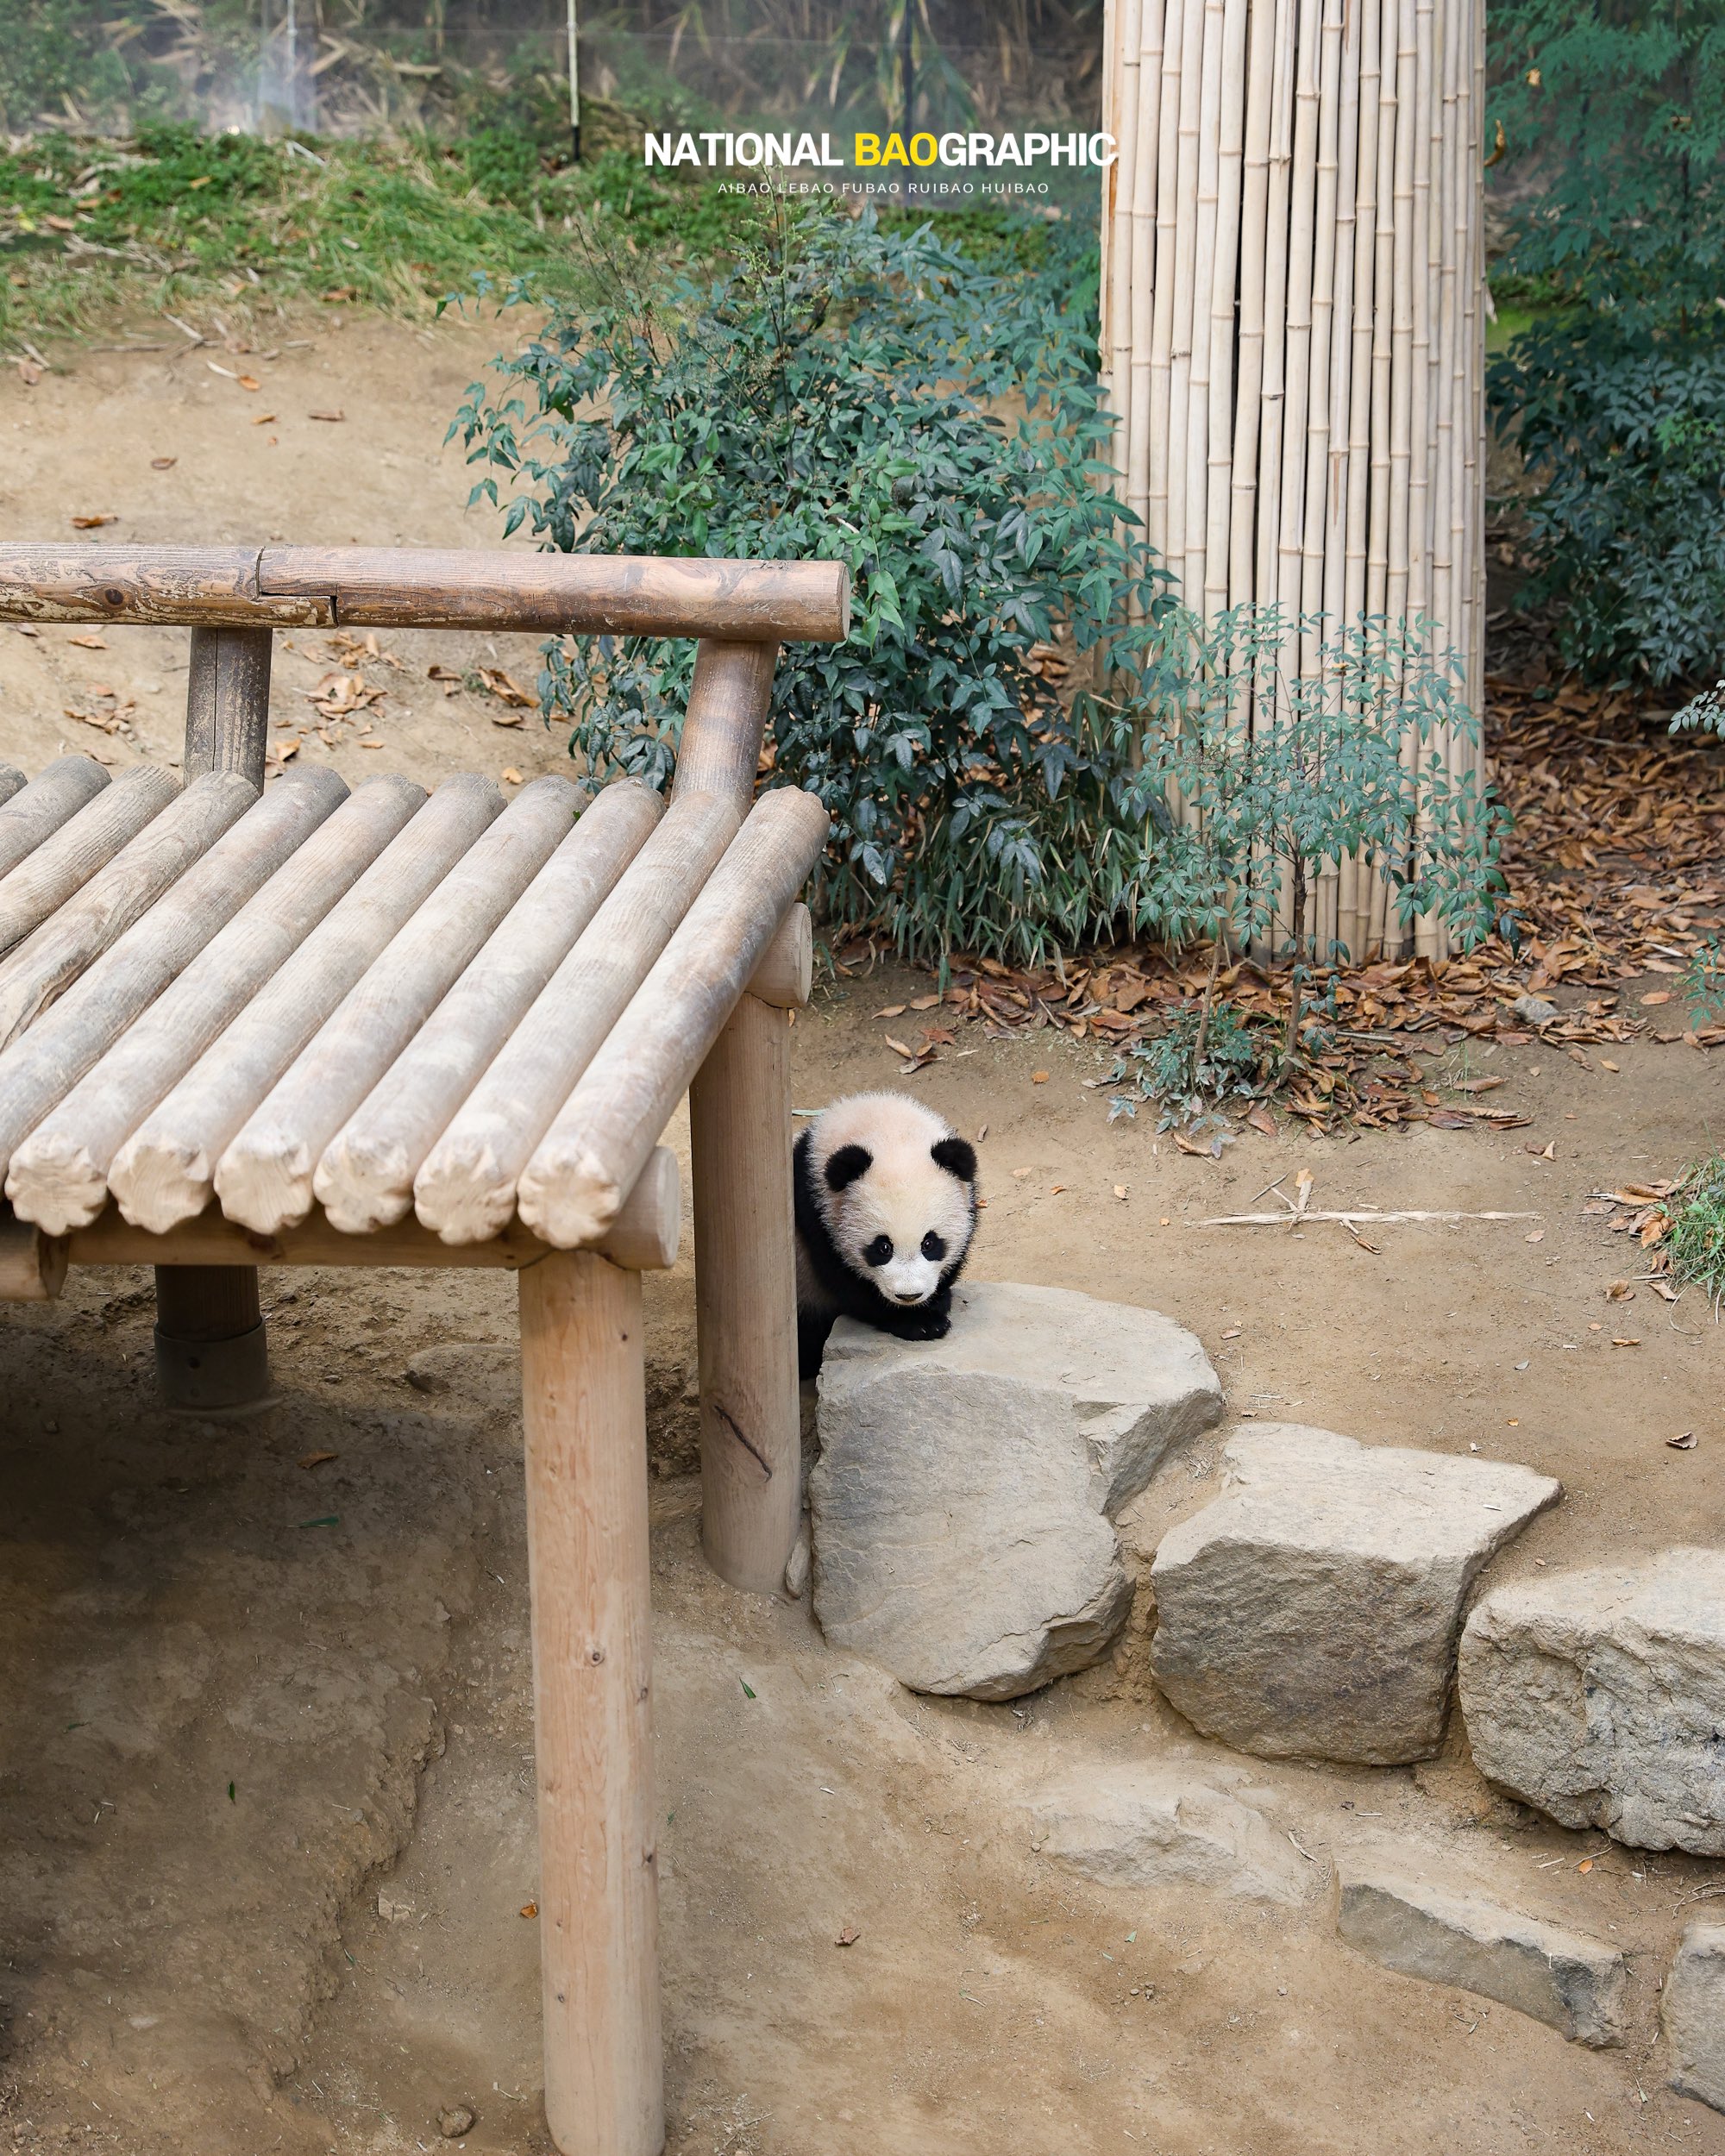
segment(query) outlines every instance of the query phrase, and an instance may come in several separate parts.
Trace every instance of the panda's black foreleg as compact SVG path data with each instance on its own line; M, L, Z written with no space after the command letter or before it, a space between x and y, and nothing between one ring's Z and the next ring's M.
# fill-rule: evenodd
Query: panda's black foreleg
M832 1311L814 1309L799 1306L798 1313L799 1379L810 1379L818 1376L822 1363L825 1346L837 1313Z

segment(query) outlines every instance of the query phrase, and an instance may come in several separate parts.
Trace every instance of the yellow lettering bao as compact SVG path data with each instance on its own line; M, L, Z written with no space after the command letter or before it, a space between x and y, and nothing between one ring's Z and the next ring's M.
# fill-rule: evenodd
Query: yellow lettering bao
M859 133L855 137L855 161L858 166L877 166L881 161L881 140L877 135Z

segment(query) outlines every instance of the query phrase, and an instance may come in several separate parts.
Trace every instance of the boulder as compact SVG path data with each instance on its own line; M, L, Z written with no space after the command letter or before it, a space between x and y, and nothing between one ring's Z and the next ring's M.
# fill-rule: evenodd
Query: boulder
M1348 1943L1392 1971L1475 1992L1556 2028L1569 2039L1596 2048L1622 2044L1628 1976L1622 1955L1611 1946L1497 1904L1482 1894L1436 1883L1410 1866L1350 1854L1339 1859L1338 1932Z
M1725 1856L1725 1551L1676 1547L1651 1558L1509 1584L1483 1596L1463 1633L1459 1692L1472 1755L1482 1773L1567 1827L1598 1827L1630 1846Z
M951 1332L940 1342L905 1342L851 1320L840 1320L827 1344L818 1392L821 1456L810 1477L815 1614L832 1643L870 1656L916 1691L1011 1699L1100 1658L1124 1622L1132 1595L1111 1520L1120 1507L1143 1489L1167 1448L1220 1419L1220 1384L1195 1338L1159 1313L1059 1289L976 1282L955 1290Z
M1561 1494L1559 1483L1521 1466L1359 1443L1330 1432L1294 1425L1264 1424L1232 1437L1222 1455L1227 1482L1221 1497L1163 1537L1151 1569L1157 1615L1151 1666L1169 1701L1200 1729L1248 1752L1384 1764L1433 1755L1441 1741L1465 1597L1486 1558Z
M1115 1763L1067 1773L1039 1788L1026 1799L1039 1852L1102 1884L1135 1889L1195 1882L1234 1895L1293 1904L1311 1892L1316 1873L1263 1815L1233 1796L1165 1766Z
M1725 1924L1697 1922L1686 1929L1661 1996L1661 2030L1672 2053L1671 2084L1679 2091L1725 2112Z

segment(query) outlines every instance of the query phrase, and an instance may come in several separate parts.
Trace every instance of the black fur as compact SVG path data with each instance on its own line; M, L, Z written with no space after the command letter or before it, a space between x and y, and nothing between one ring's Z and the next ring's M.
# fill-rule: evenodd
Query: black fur
M852 1270L836 1247L822 1217L816 1197L810 1131L804 1131L793 1150L795 1228L820 1283L837 1307L830 1310L798 1307L799 1376L806 1378L818 1375L826 1339L837 1315L849 1315L906 1340L938 1339L950 1332L951 1289L968 1257L969 1244L942 1272L938 1289L926 1303L912 1307L888 1300L870 1280ZM974 1186L976 1167L974 1148L960 1138L938 1140L930 1150L936 1163L968 1186ZM834 1192L845 1188L872 1165L872 1156L860 1144L840 1148L827 1163L825 1180Z

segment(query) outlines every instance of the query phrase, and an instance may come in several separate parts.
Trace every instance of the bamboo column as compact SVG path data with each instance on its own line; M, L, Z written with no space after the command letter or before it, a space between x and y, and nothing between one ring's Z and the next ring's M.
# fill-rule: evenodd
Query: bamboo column
M1309 675L1325 639L1371 616L1396 632L1429 616L1428 651L1458 653L1475 710L1482 695L1484 618L1482 145L1484 0L1107 0L1105 114L1120 150L1103 197L1102 360L1122 495L1195 611L1279 604L1288 624L1288 669ZM1402 924L1371 862L1321 863L1306 914L1320 952L1338 942L1353 956L1446 950L1440 923ZM1481 749L1455 728L1430 743L1453 776L1484 773ZM1300 615L1323 617L1322 629L1294 633Z

